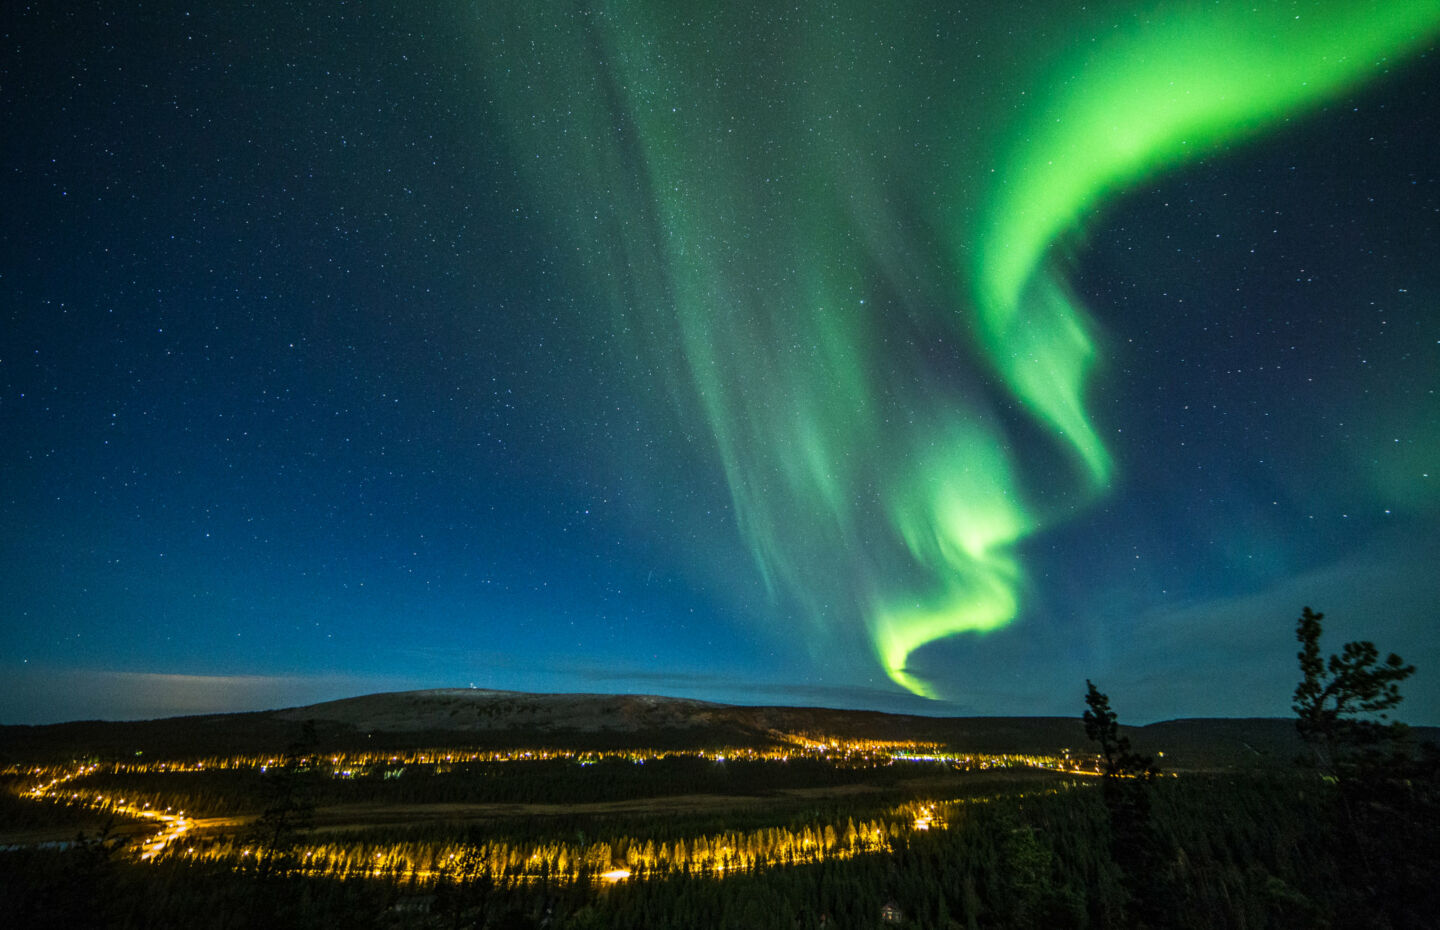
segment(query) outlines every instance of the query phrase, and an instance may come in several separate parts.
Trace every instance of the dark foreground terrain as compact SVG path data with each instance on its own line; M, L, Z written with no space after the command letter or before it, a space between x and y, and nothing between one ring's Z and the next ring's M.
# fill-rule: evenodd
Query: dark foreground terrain
M1139 749L1159 754L1160 777L1104 778L1078 719L943 720L811 709L742 708L650 697L564 696L448 691L374 696L278 712L133 723L3 729L5 793L0 800L0 927L778 928L1432 927L1440 907L1432 877L1440 871L1435 766L1424 754L1347 768L1338 778L1292 764L1302 748L1289 720L1179 721L1127 731Z

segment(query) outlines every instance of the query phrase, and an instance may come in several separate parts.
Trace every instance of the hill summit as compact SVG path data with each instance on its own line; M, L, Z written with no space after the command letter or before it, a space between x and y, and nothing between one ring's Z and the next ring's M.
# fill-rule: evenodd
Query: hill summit
M209 755L280 752L298 737L305 721L313 721L323 750L428 748L446 746L506 749L525 747L571 749L769 747L804 740L863 740L936 743L951 751L990 754L1055 754L1067 749L1079 755L1091 751L1078 717L932 717L807 707L731 705L658 695L573 693L541 694L473 688L454 688L372 694L279 710L120 722L87 721L43 726L0 726L0 762L143 755L155 758L193 758ZM1158 754L1164 769L1288 765L1302 751L1291 720L1274 718L1212 719L1175 720L1127 729L1138 750ZM1418 727L1417 738L1434 739L1440 734Z

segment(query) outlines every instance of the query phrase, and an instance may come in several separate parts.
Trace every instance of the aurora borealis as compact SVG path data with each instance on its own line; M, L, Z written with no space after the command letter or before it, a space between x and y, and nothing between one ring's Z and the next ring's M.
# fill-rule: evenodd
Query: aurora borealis
M470 683L523 689L656 691L743 702L833 703L937 713L1068 713L1086 676L1144 716L1285 713L1293 616L1305 602L1421 666L1410 695L1418 723L1440 714L1433 621L1440 375L1440 193L1433 156L1440 3L987 5L971 4L450 4L421 14L370 4L252 11L25 12L7 33L20 62L4 90L8 124L29 127L5 158L9 204L0 283L17 340L3 361L7 619L0 643L12 675L11 718L49 719L23 692L60 678L103 690L238 688L253 702L269 680L299 696Z

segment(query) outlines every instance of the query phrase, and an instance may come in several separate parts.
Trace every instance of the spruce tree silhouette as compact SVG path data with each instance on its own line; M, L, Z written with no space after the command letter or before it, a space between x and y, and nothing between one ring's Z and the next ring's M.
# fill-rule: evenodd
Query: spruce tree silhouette
M1314 765L1325 775L1345 780L1364 776L1389 763L1386 757L1402 751L1407 729L1403 723L1388 721L1389 712L1403 700L1398 684L1415 673L1415 666L1405 664L1399 655L1392 653L1381 663L1376 645L1369 641L1346 642L1341 653L1322 659L1319 643L1324 615L1305 606L1297 623L1296 637L1302 646L1298 656L1302 677L1295 690L1293 707L1298 733L1311 749Z
M1348 641L1339 653L1322 658L1320 643L1323 615L1306 606L1296 624L1301 679L1293 695L1297 731L1311 751L1301 762L1315 769L1333 789L1336 808L1334 856L1347 863L1347 881L1336 891L1339 922L1344 926L1386 928L1431 928L1440 909L1440 885L1433 879L1440 869L1440 757L1432 743L1413 747L1408 726L1388 718L1403 699L1398 686L1417 670L1393 652L1381 662L1378 648L1370 641Z
M1118 716L1110 708L1108 696L1087 679L1086 709L1083 719L1087 737L1098 744L1103 761L1103 796L1109 817L1112 858L1121 870L1129 897L1128 924L1137 927L1161 926L1165 918L1168 884L1158 839L1151 825L1149 789L1159 770L1151 757L1133 751L1129 738L1119 733Z

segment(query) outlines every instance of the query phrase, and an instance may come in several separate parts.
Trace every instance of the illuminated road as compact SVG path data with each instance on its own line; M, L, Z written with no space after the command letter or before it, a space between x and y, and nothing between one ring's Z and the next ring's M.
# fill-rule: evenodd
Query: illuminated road
M480 814L535 814L538 806L574 814L579 807L607 813L633 809L654 812L657 806L701 807L757 800L700 795L583 805L370 805L353 810L329 809L339 820L318 830L287 859L287 869L339 879L386 876L426 882L457 875L463 862L471 875L486 874L506 882L539 880L623 882L683 872L713 876L883 852L897 839L914 832L945 829L965 805L986 802L985 798L919 801L900 805L861 823L817 823L799 827L720 832L659 843L627 839L615 850L608 844L541 841L511 845L501 841L470 845L442 842L357 846L338 835L329 843L321 838L327 827L339 831L402 815L406 823L427 820L432 812L448 823ZM89 774L193 772L208 769L267 769L282 762L274 757L230 757L188 762L154 761L95 764L28 770L37 783L23 795L37 801L72 803L150 823L157 829L137 846L140 861L153 861L162 854L245 866L263 859L266 851L219 835L222 829L237 827L251 818L196 819L182 810L159 809L143 799L85 789L73 782ZM732 749L684 752L716 761L744 757L782 762L795 757L818 758L841 768L939 763L959 771L1033 771L1060 776L1095 775L1094 761L1052 756L950 754L935 744L797 739L789 747L767 750ZM401 753L332 755L304 761L341 780L376 770L388 777L393 766L426 766L437 775L476 757L488 762L570 758L582 766L608 756L623 757L636 764L673 754L642 750L611 753L579 753L542 749L512 750L504 753L438 749ZM784 797L857 792L865 787L852 785L839 789L788 789ZM178 842L203 830L205 837L184 845ZM1069 790L1074 784L1054 787L1042 793Z
M195 821L185 815L184 811L155 810L149 804L111 796L78 791L66 792L62 790L69 782L98 770L98 765L90 764L48 776L46 780L25 792L24 796L37 801L64 801L79 802L94 809L156 824L160 830L143 841L140 846L140 857L143 861L152 859L193 828Z

